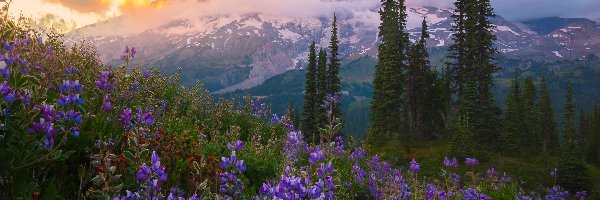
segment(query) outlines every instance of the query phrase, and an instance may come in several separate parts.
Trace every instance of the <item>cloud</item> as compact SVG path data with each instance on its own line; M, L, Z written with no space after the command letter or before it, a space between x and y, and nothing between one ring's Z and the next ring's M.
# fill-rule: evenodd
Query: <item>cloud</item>
M102 14L109 10L112 2L108 0L42 0L42 2L45 2L54 4L58 4L66 7L75 11L86 13L90 12Z
M176 0L171 0L158 8L151 6L137 6L133 4L124 4L119 7L121 14L116 22L111 25L118 24L118 27L103 27L100 23L92 32L102 35L110 33L120 32L122 34L131 34L162 26L177 20L184 20L189 24L186 28L190 31L200 31L210 29L212 24L219 23L227 23L227 20L233 20L242 15L254 13L260 13L269 16L285 17L289 18L304 17L330 17L335 13L344 16L358 14L357 22L372 24L379 17L372 14L380 5L380 1L376 0L301 0ZM214 17L218 17L217 21L212 21ZM187 30L179 30L184 32Z
M65 19L53 14L49 13L47 13L41 17L36 20L36 24L47 29L53 29L60 33L65 33L70 31L76 28L77 26L76 22L72 20L70 21L65 20Z
M503 16L509 19L518 21L537 18L558 16L561 17L583 17L595 19L600 17L600 2L597 0L492 0L492 4L498 14Z

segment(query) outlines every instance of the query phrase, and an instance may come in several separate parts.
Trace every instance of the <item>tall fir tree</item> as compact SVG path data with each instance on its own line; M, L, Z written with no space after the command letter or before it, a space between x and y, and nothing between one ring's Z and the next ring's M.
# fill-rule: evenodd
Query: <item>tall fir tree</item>
M590 120L590 139L587 145L585 154L586 158L586 161L591 164L598 166L600 166L600 103L596 103L595 107L594 112Z
M412 47L408 53L408 65L406 73L406 86L405 99L408 112L408 122L411 134L411 138L425 138L426 131L425 116L429 110L427 110L427 104L432 91L431 90L432 80L427 51L426 46L426 39L429 38L427 23L425 18L423 18L421 36L420 40Z
M584 152L587 145L590 140L590 125L589 118L586 113L582 104L580 106L578 121L578 131L576 137L577 144L578 148L578 152Z
M581 155L577 150L577 140L576 136L577 132L574 119L575 117L575 105L573 97L573 84L569 81L567 88L565 111L563 118L564 122L563 144L561 146L561 154L558 166L557 179L559 185L570 191L589 191L589 182L588 178L589 174L585 161L582 159Z
M321 127L327 123L327 118L326 109L322 107L326 99L327 91L327 54L324 49L320 49L318 59L318 63L317 98L317 106L316 111L317 109L317 115L316 117L318 126Z
M310 45L309 60L307 68L306 77L304 99L303 113L302 130L304 134L304 138L309 142L315 142L319 140L319 134L317 130L316 121L316 113L315 108L317 103L315 102L317 93L316 83L317 69L316 51L315 42Z
M454 134L453 134L451 143L450 154L454 156L463 158L467 157L474 156L476 145L474 145L473 136L473 128L470 124L471 118L474 117L477 111L477 104L479 104L478 100L477 87L474 81L469 81L465 86L464 95L461 96L461 102L463 102L460 106L456 119L453 121L453 125L452 130Z
M373 81L374 88L373 99L371 102L371 126L369 132L368 141L373 144L379 144L389 138L396 138L400 136L400 131L404 129L405 117L402 98L404 87L404 76L403 71L406 70L406 58L405 51L409 42L408 36L404 31L406 23L406 17L404 0L382 0L382 8L379 12L381 21L379 28L379 39L380 43L378 48L379 54Z
M501 145L503 152L513 154L516 152L523 153L523 144L522 140L524 139L520 133L523 131L522 120L522 111L520 106L521 102L521 85L520 76L517 68L517 72L514 79L513 79L510 92L506 99L506 108L504 112L504 125L502 134L500 137Z
M542 149L543 152L548 154L555 155L559 152L559 146L558 127L556 123L555 113L553 109L550 95L547 87L546 78L542 76L540 83L540 100L538 104L538 116L539 132L543 140Z
M498 128L497 124L500 112L495 103L491 92L493 84L493 75L499 69L495 64L493 56L498 52L493 43L497 39L493 33L494 25L489 20L495 16L489 0L458 0L454 3L456 8L453 15L454 21L453 29L454 33L452 37L455 43L449 47L450 53L448 66L453 88L458 95L460 104L461 97L467 82L474 81L477 86L477 92L480 99L478 104L476 118L470 118L471 125L473 132L474 140L483 147L487 147L492 146L497 143Z
M327 69L327 94L331 95L333 94L340 95L341 89L341 83L339 75L340 66L341 66L339 57L339 44L338 35L337 20L337 16L334 14L332 25L330 44L329 49L330 49L329 60L329 65ZM341 108L338 101L333 107L333 118L342 119Z
M524 81L521 100L521 105L520 105L522 114L521 115L522 122L521 124L522 132L521 136L524 147L530 151L528 152L536 153L541 152L542 148L541 147L543 143L541 139L542 137L538 123L525 123L528 122L538 122L538 111L536 103L537 101L537 91L535 85L533 81L530 77L526 77Z

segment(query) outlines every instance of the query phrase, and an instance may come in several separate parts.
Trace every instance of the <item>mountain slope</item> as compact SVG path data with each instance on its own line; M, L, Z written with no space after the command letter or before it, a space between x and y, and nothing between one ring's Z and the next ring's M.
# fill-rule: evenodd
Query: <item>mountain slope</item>
M116 18L76 30L67 36L69 41L84 39L96 46L101 59L108 64L117 65L121 63L118 59L125 46L135 46L138 50L138 55L133 61L133 65L151 65L172 73L180 66L184 72L183 81L187 84L193 83L198 79L203 79L211 91L216 91L220 93L249 88L259 85L269 78L289 70L302 68L306 63L308 44L315 40L318 46L326 48L328 44L331 21L329 17L292 17L272 16L259 13L249 13L241 15L230 15L208 16L197 19L179 19L136 33L122 33L118 30L126 30L125 19ZM600 55L600 27L592 20L576 20L553 18L522 23L511 22L499 16L492 20L496 27L495 32L498 38L496 45L498 49L509 57L539 60L577 59L589 53ZM378 16L377 9L359 12L341 14L339 24L341 42L340 47L340 55L346 64L365 56L376 58ZM419 37L420 21L424 15L430 24L431 37L427 43L430 48L443 48L451 43L452 10L445 8L422 7L424 8L408 8L408 32L412 41Z

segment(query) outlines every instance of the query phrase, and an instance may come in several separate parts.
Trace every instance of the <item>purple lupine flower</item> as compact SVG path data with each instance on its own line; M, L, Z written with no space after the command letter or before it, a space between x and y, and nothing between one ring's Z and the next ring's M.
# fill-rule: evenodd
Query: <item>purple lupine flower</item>
M9 67L8 64L4 58L0 57L0 73L3 77L8 78L10 77L11 72Z
M0 85L0 92L3 96L8 94L12 92L12 89L8 85L7 81L5 81L1 84Z
M445 157L444 160L443 164L447 167L451 167L456 168L458 164L458 162L456 158L448 159L448 157Z
M112 110L112 106L109 95L105 95L103 103L101 107L101 111L108 112L110 112Z
M63 80L63 83L59 85L58 89L62 91L68 91L70 88L70 81L68 80Z
M235 149L239 151L239 150L243 149L244 145L242 141L238 140L235 142Z
M136 53L137 53L136 48L134 47L132 47L130 52L131 58L134 58Z
M76 127L72 127L71 130L71 134L76 137L78 137L80 134L79 129L80 131L79 127L75 126Z
M420 171L420 167L419 163L415 160L413 159L410 163L410 165L409 170L413 173L418 173Z
M102 71L100 74L100 79L94 82L96 83L97 88L103 91L110 91L114 89L115 87L115 85L108 80L112 77L112 74L108 71Z
M565 200L570 198L570 194L569 191L564 190L559 186L554 186L554 187L550 189L548 193L546 194L545 199L552 200Z
M128 108L125 108L121 114L120 113L119 118L123 127L126 129L130 129L131 123L132 123L133 115L132 109Z
M137 173L136 172L136 177L139 182L140 180L140 182L145 180L151 175L151 171L149 167L147 167L144 163L139 169Z
M365 154L365 151L357 147L348 158L350 160L352 160L356 162L360 159L364 158Z
M492 167L488 169L486 174L487 174L488 177L496 177L498 176L498 172Z
M54 144L54 138L52 138L46 137L43 142L44 147L49 148L51 148Z
M151 74L150 75L150 71L146 70L145 69L142 73L143 77L147 79L148 78L149 78Z
M155 121L153 117L152 116L152 112L143 113L141 109L138 109L138 120L141 122L145 123L147 125L152 125Z
M83 87L79 82L79 80L75 80L71 82L69 86L70 88L71 89L75 91L81 91L82 87Z
M550 172L550 176L555 177L556 177L557 172L557 168L554 168L554 170Z
M466 165L471 166L475 166L479 165L479 161L477 159L473 158L466 158Z
M233 143L235 144L228 143L227 146L228 149L233 151L236 150L238 151L242 149L243 147L244 146L242 141L238 140Z
M246 171L246 165L244 164L244 160L238 160L237 164L236 162L236 167L242 172Z
M320 150L318 146L315 146L313 150L310 154L308 159L310 164L312 165L321 160L324 160L325 158L325 157L324 153Z
M261 117L266 113L266 109L267 109L265 104L261 102L261 100L257 98L251 100L251 107L252 111L251 115L254 117Z
M501 183L503 184L510 183L512 180L510 176L509 178L506 174L506 171L505 173L504 171L503 176L500 180Z
M575 196L576 196L577 199L581 200L585 200L587 198L588 194L588 192L586 191L582 191L580 192L576 192Z
M279 124L283 123L283 117L280 117L275 114L274 113L271 119L271 123L274 124Z
M220 168L227 168L230 164L231 163L229 158L225 157L221 157Z

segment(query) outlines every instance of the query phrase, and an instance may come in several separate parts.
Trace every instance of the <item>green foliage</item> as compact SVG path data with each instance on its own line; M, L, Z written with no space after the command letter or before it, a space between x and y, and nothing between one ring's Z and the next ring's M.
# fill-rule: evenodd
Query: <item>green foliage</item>
M307 69L304 96L304 102L302 115L303 115L302 125L302 129L304 136L309 142L314 143L318 141L319 135L318 137L317 123L318 125L317 117L317 113L318 105L320 105L317 101L317 78L318 74L317 67L317 59L315 43L314 42L310 45L309 56L309 61Z
M338 59L339 53L339 44L338 35L337 20L337 16L334 14L332 25L332 27L329 50L330 48L329 59L329 65L327 69L326 91L327 89L326 95L334 95L332 94L340 95L341 90L340 71L341 64L339 57ZM333 118L343 119L342 118L341 108L338 102L336 105L333 105Z
M522 134L524 126L523 115L524 114L521 106L522 98L520 82L518 73L513 81L511 90L507 98L506 103L506 108L504 112L504 128L501 136L502 148L507 154L519 153L523 153L523 146L525 138Z
M565 105L566 109L564 116L564 126L563 143L561 146L561 155L558 167L558 184L571 191L587 191L590 189L589 184L589 173L585 162L577 151L576 129L574 121L575 111L575 106L573 98L573 86L571 82L567 87L567 94L566 98L567 100Z
M326 110L322 106L326 100L327 90L327 54L324 49L320 49L318 59L318 67L317 90L317 94L315 102L317 126L321 127L326 124L327 119L326 114Z
M465 115L461 115L454 120L454 123L452 128L453 132L453 137L451 141L451 148L449 154L461 158L472 157L474 153L475 149L473 142L473 135L471 131L472 128L469 123L469 118Z
M427 29L427 23L425 18L422 23L422 27L421 38L418 43L411 47L408 53L408 65L406 75L406 86L405 99L408 112L408 124L410 129L410 133L408 138L412 140L437 139L441 138L440 132L444 132L443 116L445 116L445 102L443 97L444 92L439 89L444 86L438 79L437 73L431 69L428 59L428 55L426 45L426 41L429 36Z
M404 31L406 21L406 17L404 1L386 0L382 0L382 8L379 12L381 21L379 28L379 35L380 41L379 48L378 61L373 79L374 90L371 104L372 120L368 139L371 144L379 144L387 139L401 137L401 132L405 126L406 116L402 98L405 84L403 71L406 70L406 56L405 51L409 43L407 34Z

